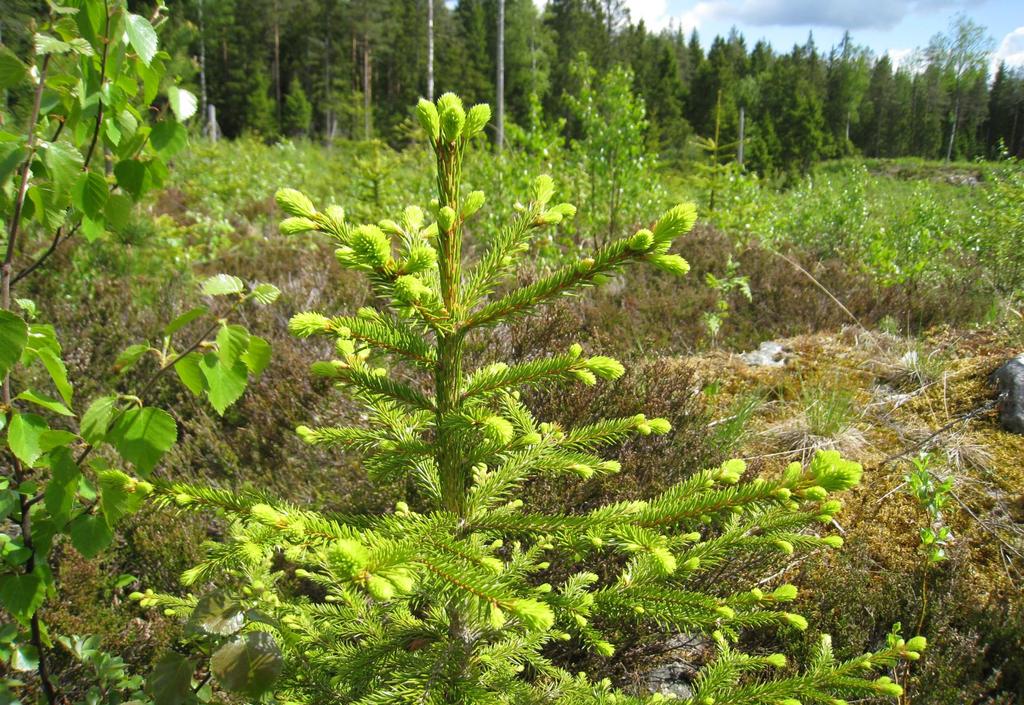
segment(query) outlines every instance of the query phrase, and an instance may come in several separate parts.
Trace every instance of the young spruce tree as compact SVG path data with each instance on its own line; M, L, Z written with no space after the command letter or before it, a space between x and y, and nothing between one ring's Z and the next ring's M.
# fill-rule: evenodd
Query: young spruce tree
M369 423L364 427L298 427L307 442L363 453L367 472L377 482L407 481L411 495L388 515L333 515L251 494L176 484L156 488L164 504L220 510L232 521L226 540L209 546L208 559L183 576L189 586L218 586L197 599L136 593L142 604L186 616L218 686L257 698L271 691L280 703L641 703L662 697L621 693L599 674L571 673L551 661L553 643L568 640L606 657L616 648L606 635L631 623L652 622L668 631L709 635L718 653L696 678L691 704L839 703L841 697L896 696L900 687L872 672L918 656L925 640L890 638L887 648L846 661L834 660L827 637L806 669L788 669L782 654L748 655L733 647L740 633L752 627L807 628L806 620L784 608L798 593L793 586L720 593L696 590L694 577L752 553L839 546L839 537L818 537L807 528L830 519L840 506L829 495L858 483L862 468L832 452L820 452L806 468L795 462L780 478L745 481L742 460L704 471L649 499L556 514L536 514L516 496L522 485L537 476L566 475L586 479L620 469L600 451L635 434L665 434L670 423L638 414L568 429L536 419L521 400L518 389L555 384L591 384L620 377L624 367L612 358L586 355L578 345L545 359L464 369L463 352L468 336L481 335L634 264L645 262L683 276L689 265L669 248L695 224L695 207L681 204L665 213L652 228L613 242L522 287L514 276L536 233L575 214L573 205L553 202L552 178L538 177L526 202L474 263L463 257L462 226L484 204L484 194L460 190L466 149L491 118L486 104L465 111L458 97L446 93L435 104L422 100L417 111L436 157L438 198L430 225L419 208L408 207L398 220L354 226L337 205L321 210L297 190L279 191L284 233L322 232L334 239L342 266L366 275L384 306L344 316L300 312L289 324L295 335L332 338L338 357L314 364L313 373L331 379L366 407ZM161 660L149 688L166 703L187 702L198 663L172 652ZM586 564L597 557L617 570L600 578Z

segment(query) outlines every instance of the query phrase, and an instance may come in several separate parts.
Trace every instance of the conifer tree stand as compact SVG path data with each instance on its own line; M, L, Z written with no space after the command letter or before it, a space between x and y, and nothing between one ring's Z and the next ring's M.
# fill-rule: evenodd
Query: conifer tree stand
M466 149L491 118L486 104L465 111L458 97L447 93L435 103L421 101L417 112L436 156L438 198L428 225L421 209L408 207L398 220L353 226L337 206L319 210L297 190L279 191L283 233L323 232L335 240L340 264L367 276L384 306L343 317L301 312L289 323L293 334L333 338L337 357L312 366L365 406L370 422L364 427L298 427L305 441L363 454L366 471L375 482L406 481L414 491L389 514L337 516L283 503L259 493L244 494L177 483L158 487L159 500L172 507L218 510L231 520L228 538L209 547L207 559L183 576L202 596L134 595L143 603L188 618L197 651L214 654L209 666L218 687L259 698L301 703L654 703L662 696L623 693L599 673L573 673L553 660L552 644L567 640L604 658L614 655L614 635L646 621L671 632L708 635L718 651L693 684L693 704L838 703L841 697L897 696L901 686L876 672L920 655L925 640L891 638L881 650L843 661L834 658L827 638L806 668L791 668L781 654L748 655L733 648L740 633L751 628L806 629L805 619L784 609L798 594L794 586L718 594L696 589L695 577L751 554L837 548L839 537L815 535L809 528L829 522L840 506L829 494L857 484L862 468L832 452L821 452L805 467L795 462L779 477L747 480L742 460L703 471L649 499L556 514L534 513L516 494L532 477L565 475L582 481L621 469L599 452L636 434L667 434L670 422L640 414L569 428L537 420L518 396L521 388L614 380L624 372L621 363L604 356L586 356L578 344L549 358L464 370L464 341L601 281L627 266L645 262L682 276L689 265L669 249L696 221L694 206L680 204L655 223L520 287L513 278L537 231L575 215L572 204L552 204L553 179L538 177L527 201L475 262L464 261L462 226L484 203L484 194L459 191ZM197 677L207 665L171 653L157 666L166 688ZM603 578L586 567L600 558Z

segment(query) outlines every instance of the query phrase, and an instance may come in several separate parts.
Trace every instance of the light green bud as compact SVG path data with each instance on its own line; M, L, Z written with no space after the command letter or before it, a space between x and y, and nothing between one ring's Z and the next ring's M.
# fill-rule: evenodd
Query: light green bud
M778 601L790 601L795 600L798 595L798 590L795 585L785 584L775 589L772 594L773 598Z
M823 543L828 546L834 549L837 549L843 546L844 541L842 537L837 535L831 535L823 539Z
M444 206L438 210L437 219L437 223L441 231L446 232L451 231L456 219L456 212L449 206Z
M631 250L638 251L648 250L652 245L654 241L653 233L649 230L643 229L634 234L629 240L628 246Z
M884 695L892 697L899 697L904 693L903 688L898 684L885 677L883 677L876 680L873 687L878 692Z
M568 203L560 203L550 208L547 212L552 213L558 213L564 220L570 220L575 217L577 210L575 205Z
M482 422L484 427L484 433L492 440L504 444L510 443L514 436L514 429L512 423L500 416L493 415L488 417Z
M465 131L466 138L470 138L482 132L491 118L491 110L489 105L484 103L475 105L470 109L466 118Z
M429 286L416 276L410 275L402 275L395 280L394 287L394 291L395 297L401 301L408 303L417 303L430 297L432 291Z
M605 380L612 380L616 379L624 374L624 369L623 365L613 358L605 356L594 356L587 359L585 363L588 369L597 376Z
M808 622L803 616L793 613L783 612L781 615L784 621L791 626L800 631L805 631L808 626Z
M299 217L312 219L318 214L310 199L298 190L289 188L284 188L277 191L275 195L275 199L280 208L289 215Z
M653 233L655 243L669 242L678 236L691 230L697 218L696 207L690 203L683 203L672 208L663 215L655 226Z
M483 191L476 190L470 193L466 197L462 207L462 213L464 218L467 218L479 210L483 205L485 201L485 195Z
M921 652L927 649L927 639L923 636L915 636L907 641L905 646L906 650L913 652Z
M532 185L531 192L531 200L539 206L543 207L549 202L554 192L554 183L551 177L546 174L542 174L535 179Z
M807 488L800 493L807 499L814 501L818 501L826 499L828 495L827 491L823 487L815 485Z
M290 217L281 221L279 225L279 231L285 235L292 235L310 231L314 231L319 229L317 222L305 217Z
M685 276L690 270L690 265L683 257L673 254L660 254L647 257L649 261L658 268L677 276Z
M322 314L314 312L303 312L294 315L289 321L288 326L289 331L298 338L305 338L317 334L327 333L331 331L331 320L326 316Z
M438 101L438 107L440 115L440 123L441 135L445 141L454 142L462 135L466 120L466 114L461 100L454 93L445 93Z
M615 649L608 641L595 641L594 646L595 650L601 655L605 657L611 657L614 653Z
M792 543L788 541L781 539L777 539L772 542L777 548L787 555L792 555L794 551L794 547Z
M380 601L388 601L395 595L395 587L390 581L383 577L378 575L370 575L366 580L366 589L374 598Z
M764 657L764 660L767 664L777 668L782 668L786 666L787 660L784 654L779 653L775 653Z
M432 142L436 142L440 135L440 120L437 108L434 104L422 98L417 105L417 114L418 120Z
M659 435L664 435L671 431L672 427L670 422L666 419L662 418L655 418L648 421L648 425L650 426L653 433Z

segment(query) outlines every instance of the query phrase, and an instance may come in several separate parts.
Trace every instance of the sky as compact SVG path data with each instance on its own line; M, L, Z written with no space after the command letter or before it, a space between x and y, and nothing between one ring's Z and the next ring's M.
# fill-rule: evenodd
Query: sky
M734 25L743 35L749 48L761 38L768 40L777 51L787 51L795 44L803 44L811 31L818 47L826 51L839 42L844 30L850 30L854 43L869 46L876 54L889 53L897 62L909 57L914 48L926 46L933 35L947 30L952 19L961 12L986 28L994 42L993 67L1000 59L1011 65L1024 67L1024 0L626 0L633 20L643 19L649 28L657 30L672 26L698 30L705 48L716 34L726 35Z

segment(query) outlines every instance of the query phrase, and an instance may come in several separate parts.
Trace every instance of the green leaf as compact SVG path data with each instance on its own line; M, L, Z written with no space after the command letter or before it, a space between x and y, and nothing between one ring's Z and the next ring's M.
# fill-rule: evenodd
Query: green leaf
M24 643L18 644L11 657L11 669L19 671L34 671L38 669L39 661L39 654L37 648L31 644Z
M164 336L170 336L178 331L193 321L199 318L207 313L208 309L201 306L192 309L180 315L164 327Z
M74 416L74 413L63 403L46 395L34 391L30 389L22 392L15 398L35 404L53 412L65 416Z
M5 310L0 310L0 377L6 376L18 361L27 343L28 337L28 326L22 318L12 312Z
M87 442L94 445L103 440L107 433L117 399L117 396L103 396L94 400L82 416L80 426L80 433Z
M44 601L46 593L46 585L37 568L36 572L25 574L0 576L0 604L22 624L27 624L30 618Z
M277 300L280 294L280 290L274 285L267 283L261 283L255 287L252 293L253 297L260 303L267 305L271 304Z
M119 161L114 170L115 177L121 189L137 201L146 190L147 171L145 166L141 161L133 159Z
M50 143L43 143L46 147L43 153L43 160L55 188L54 189L57 194L62 194L68 192L74 184L82 169L84 160L81 154L74 146L61 142L54 142Z
M87 242L90 243L94 242L104 235L106 231L106 224L102 217L96 218L91 218L87 215L84 215L81 222L81 230Z
M98 473L98 481L100 492L100 507L108 525L112 529L120 519L137 511L140 507L151 489L147 490L144 486L120 470L103 470Z
M49 35L34 34L33 41L36 54L44 55L47 54L63 54L71 51L72 46L68 43Z
M249 344L248 348L241 358L253 376L260 376L270 362L272 352L269 343L264 339L258 336L251 336L249 340Z
M101 174L91 171L81 173L76 182L72 191L74 205L89 217L95 219L99 218L102 214L108 198L109 192L106 180Z
M217 274L205 280L200 288L203 295L212 296L218 296L234 294L241 294L244 290L244 285L241 279L232 275L222 274Z
M220 415L241 396L245 389L247 382L247 366L241 361L236 361L230 368L223 365L215 353L207 353L200 363L200 368L206 380L208 389L208 397L212 406Z
M135 582L139 579L135 576L130 574L121 574L114 583L113 586L116 590L127 586Z
M229 636L236 633L245 625L245 614L241 605L224 594L216 592L202 597L197 603L189 619L188 625L190 629L212 635Z
M8 89L17 85L26 78L28 69L17 57L10 49L5 46L0 46L0 89Z
M216 338L218 348L217 353L218 358L223 365L230 367L236 363L249 346L249 333L245 328L239 325L225 325L220 328Z
M194 94L188 91L172 85L168 90L168 99L172 110L179 121L183 122L189 119L196 111L198 102Z
M139 473L145 476L150 473L166 451L172 447L177 439L177 428L173 418L166 412L153 406L127 410L110 428L107 439L124 459L134 464Z
M55 522L62 526L68 521L82 475L77 465L72 458L70 450L66 448L57 448L50 455L51 477L44 493L44 499L45 507Z
M49 429L43 417L32 414L14 414L9 424L7 440L10 449L23 463L32 467L43 453L40 441L43 433Z
M44 347L34 350L35 354L47 370L58 392L65 402L70 405L73 391L68 379L67 370L64 362L51 347Z
M188 144L188 133L184 126L172 119L165 119L154 126L150 135L150 143L164 159L169 158L183 149Z
M269 689L280 675L283 668L283 660L280 650L272 636L265 632L251 632L241 636L237 636L220 647L213 655L211 661L211 670L221 686L227 690L244 694L253 697L257 697Z
M167 652L156 664L146 682L146 691L153 699L154 705L181 705L191 698L192 692L192 676L194 669L192 662L176 652Z
M129 13L125 18L125 27L129 42L144 64L149 66L157 53L158 39L155 30L147 19L139 15Z
M108 198L104 212L107 227L116 232L122 231L130 222L134 204L131 198L123 194L111 194Z
M115 361L114 367L114 371L120 373L127 371L152 348L147 344L133 344L119 354Z
M207 389L206 381L200 366L202 355L196 352L192 352L177 361L174 366L175 371L180 380L194 395L199 396Z
M87 560L95 557L109 546L113 539L113 534L105 519L99 515L87 514L78 517L71 522L68 528L72 543L76 550Z

